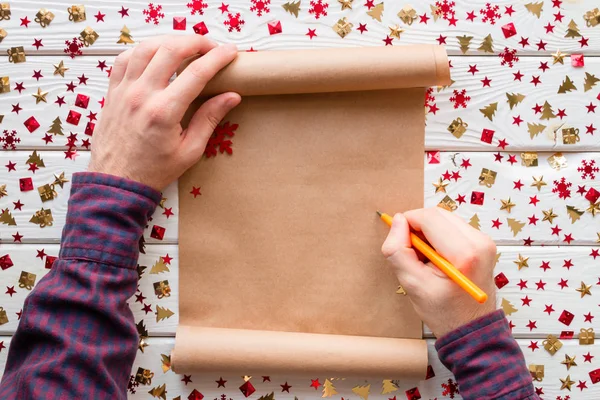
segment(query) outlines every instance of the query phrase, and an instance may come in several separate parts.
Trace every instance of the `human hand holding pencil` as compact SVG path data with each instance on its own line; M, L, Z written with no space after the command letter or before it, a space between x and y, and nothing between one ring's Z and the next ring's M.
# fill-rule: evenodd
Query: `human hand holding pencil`
M496 246L488 236L475 229L448 211L436 208L414 210L394 216L389 234L382 248L383 255L390 261L401 284L407 292L418 314L438 338L463 325L495 310L495 289L493 279L493 272L496 256ZM458 274L466 276L476 287L488 295L488 300L482 303L474 301L471 294L430 261L423 263L415 250L410 229L421 232L441 257L446 260L457 270Z

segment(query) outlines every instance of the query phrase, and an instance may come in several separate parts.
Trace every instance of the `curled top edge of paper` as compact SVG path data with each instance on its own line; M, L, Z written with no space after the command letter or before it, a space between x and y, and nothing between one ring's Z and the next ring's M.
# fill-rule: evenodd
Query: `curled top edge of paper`
M202 92L201 96L210 96L231 91L244 96L361 91L449 85L451 81L447 54L444 47L435 45L410 45L393 47L370 47L248 52L240 52L235 60L222 70L210 81ZM183 63L180 73L196 59L192 58Z

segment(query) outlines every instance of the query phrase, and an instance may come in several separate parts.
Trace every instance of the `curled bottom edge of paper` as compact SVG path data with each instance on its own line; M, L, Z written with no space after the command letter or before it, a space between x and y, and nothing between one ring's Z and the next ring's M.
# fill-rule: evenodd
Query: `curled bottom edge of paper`
M387 379L404 378L425 379L427 364L427 347L426 340L287 332L200 327L181 325L177 329L175 347L171 355L172 368L174 372L188 374L205 372L268 375L268 374L321 375L341 377L382 378Z

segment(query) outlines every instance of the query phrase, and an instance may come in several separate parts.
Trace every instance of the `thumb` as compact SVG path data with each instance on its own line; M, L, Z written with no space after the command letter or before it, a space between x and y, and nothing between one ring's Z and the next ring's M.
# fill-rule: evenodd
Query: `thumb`
M205 149L208 140L217 126L226 115L241 102L241 98L239 94L231 92L227 92L214 97L206 101L196 112L192 118L185 132L185 138L182 145L186 152L194 161L199 159L202 155Z

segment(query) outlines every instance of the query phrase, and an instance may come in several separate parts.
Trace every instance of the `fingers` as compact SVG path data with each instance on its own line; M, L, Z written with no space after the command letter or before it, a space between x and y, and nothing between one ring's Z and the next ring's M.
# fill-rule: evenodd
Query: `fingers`
M235 45L231 44L215 47L203 56L193 62L165 89L166 98L176 99L181 108L181 115L185 111L191 102L198 96L210 79L212 79L216 73L233 61L237 55L237 49Z
M112 68L110 78L109 85L109 89L118 85L123 79L129 63L129 61L134 50L135 49L130 49L118 55Z
M214 97L205 102L195 113L190 122L186 131L182 146L186 158L190 165L200 159L205 149L208 140L219 123L230 111L240 103L241 97L236 93L229 92Z
M161 45L165 42L173 39L167 36L162 36L149 40L145 40L134 48L133 54L126 71L125 78L130 81L135 81L141 76Z
M170 39L162 42L141 77L151 84L158 87L163 88L167 86L171 77L175 74L182 63L185 59L198 54L205 54L217 46L216 42L211 41L200 35L186 37L184 41L180 36L175 39Z

